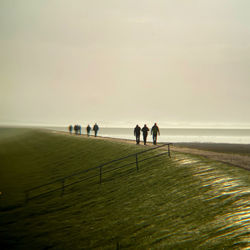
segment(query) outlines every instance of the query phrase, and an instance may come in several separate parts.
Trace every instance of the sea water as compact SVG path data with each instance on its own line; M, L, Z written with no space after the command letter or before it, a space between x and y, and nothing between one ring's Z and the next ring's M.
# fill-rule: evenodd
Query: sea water
M158 137L158 142L170 142L174 143L179 142L188 142L211 143L222 143L245 144L250 144L250 129L207 129L201 128L203 129L191 128L160 128L160 134ZM100 126L100 128L98 132L98 136L108 137L115 138L128 139L135 140L134 132L134 128L109 128ZM68 128L64 127L51 127L49 128L61 131L68 131ZM152 142L152 137L149 130L148 138L147 141ZM86 134L86 129L82 127L82 134ZM93 132L91 129L91 133L93 136ZM141 137L142 140L142 134Z

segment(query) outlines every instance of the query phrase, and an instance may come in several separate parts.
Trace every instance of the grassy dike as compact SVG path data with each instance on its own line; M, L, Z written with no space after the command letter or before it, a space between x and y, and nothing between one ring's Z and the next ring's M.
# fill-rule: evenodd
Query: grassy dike
M170 159L166 156L147 161L140 164L140 171L136 171L135 166L104 175L103 184L98 184L98 178L89 180L66 189L62 197L58 191L48 196L24 204L24 190L37 185L43 184L84 169L97 166L101 163L133 153L145 150L143 146L76 136L65 135L42 131L27 129L2 129L2 134L10 136L0 136L0 190L2 194L0 198L0 231L1 249L115 249L118 243L121 249L125 248L136 249L181 249L210 248L210 249L247 247L249 236L246 229L250 224L244 219L250 212L247 205L249 190L249 174L247 170L239 169L198 157L177 153ZM246 216L241 218L242 214Z

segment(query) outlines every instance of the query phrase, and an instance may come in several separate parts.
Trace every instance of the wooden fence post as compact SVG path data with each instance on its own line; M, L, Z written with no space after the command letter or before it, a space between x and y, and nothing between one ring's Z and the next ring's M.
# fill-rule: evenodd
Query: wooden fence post
M116 245L116 250L120 250L120 245L118 241Z

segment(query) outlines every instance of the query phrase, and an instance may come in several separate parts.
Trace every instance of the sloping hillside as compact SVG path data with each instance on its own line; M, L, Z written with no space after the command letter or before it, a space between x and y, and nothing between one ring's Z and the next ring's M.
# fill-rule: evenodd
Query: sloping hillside
M183 249L206 248L217 249L225 247L246 248L249 240L249 225L250 211L248 202L249 194L249 171L232 167L206 159L185 154L175 153L170 160L167 155L139 163L139 172L134 165L103 175L103 181L100 185L98 177L66 188L62 197L60 191L52 193L47 196L24 203L24 190L103 163L113 159L144 150L146 147L85 137L54 134L48 132L32 130L24 130L14 136L6 137L0 142L0 179L1 203L0 228L1 246L5 249L114 249L118 246L122 249L127 248L135 249L162 248ZM148 156L155 154L151 151Z

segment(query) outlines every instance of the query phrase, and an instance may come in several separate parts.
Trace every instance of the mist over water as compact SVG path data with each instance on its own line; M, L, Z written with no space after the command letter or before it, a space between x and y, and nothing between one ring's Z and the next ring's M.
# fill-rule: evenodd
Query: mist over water
M193 129L187 128L189 129L181 128L160 128L160 136L158 136L158 142L190 142L213 143L222 143L245 144L250 144L250 129ZM130 139L134 140L135 138L133 128L104 128L100 127L98 134L100 136L106 137L126 139ZM68 131L67 127L51 127L49 128L62 131ZM152 143L152 137L149 132L148 141ZM86 135L86 129L82 127L82 133ZM90 132L93 134L93 131ZM141 137L142 140L142 134Z

